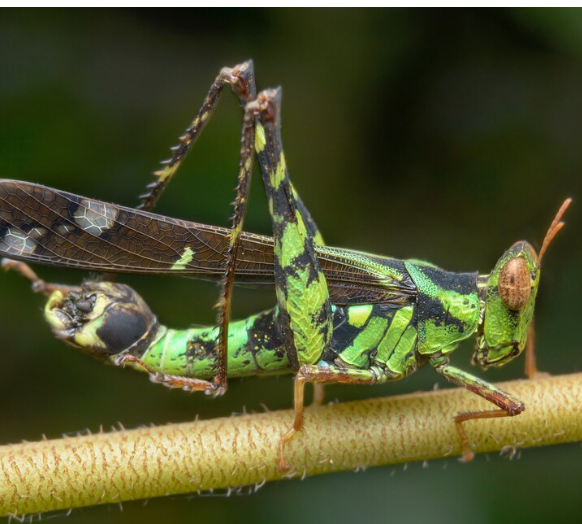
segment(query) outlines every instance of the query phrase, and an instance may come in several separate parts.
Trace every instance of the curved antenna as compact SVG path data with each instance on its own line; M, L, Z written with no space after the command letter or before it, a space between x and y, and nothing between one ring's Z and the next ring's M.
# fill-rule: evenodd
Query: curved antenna
M551 242L556 235L562 228L564 226L564 222L560 221L563 215L572 201L572 198L567 198L563 203L558 211L549 228L543 241L543 243L538 256L538 264L542 264L541 263L542 258Z

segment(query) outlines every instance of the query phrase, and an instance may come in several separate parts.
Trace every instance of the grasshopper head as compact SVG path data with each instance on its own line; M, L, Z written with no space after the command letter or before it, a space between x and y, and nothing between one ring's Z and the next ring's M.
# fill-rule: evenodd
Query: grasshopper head
M69 291L56 290L51 294L45 307L45 317L51 326L56 336L67 343L101 360L106 360L125 350L129 350L156 333L160 329L156 318L141 297L126 285L107 282L87 282L82 287Z
M485 307L483 320L480 328L473 360L484 368L491 366L500 367L517 356L525 349L529 327L533 318L536 297L540 280L540 273L542 257L551 241L564 224L561 218L571 201L567 199L562 205L548 231L538 255L530 244L524 241L517 242L504 253L487 279L485 294Z

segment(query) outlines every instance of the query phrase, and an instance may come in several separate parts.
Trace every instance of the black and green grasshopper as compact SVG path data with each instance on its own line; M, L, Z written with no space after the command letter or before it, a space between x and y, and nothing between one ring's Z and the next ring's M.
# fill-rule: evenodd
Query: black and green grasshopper
M533 346L533 316L543 254L562 225L561 218L571 200L565 201L550 227L538 255L527 241L516 242L503 254L490 274L448 272L422 260L405 261L325 246L317 226L289 180L280 135L280 89L256 92L252 61L221 71L193 122L134 210L25 182L0 179L0 250L6 268L15 268L33 281L33 289L49 296L44 314L57 337L85 352L118 365L127 365L150 374L152 381L171 387L217 395L226 392L227 378L284 373L295 374L295 418L292 426L280 441L279 468L286 470L285 444L303 427L304 383L376 384L401 379L427 362L450 381L479 395L501 409L456 414L455 419L465 461L473 457L462 423L471 419L513 416L525 410L523 402L495 386L449 364L449 355L461 341L477 334L473 362L484 368L502 366L526 350L526 372L530 377L536 374ZM150 212L206 124L224 86L229 84L243 106L242 142L232 229L228 229L168 218ZM223 281L218 327L175 330L161 325L140 296L126 285L100 280L73 287L43 283L23 261L105 272L185 275ZM273 225L273 238L242 232L254 154L258 156ZM229 322L232 288L235 277L239 283L274 284L278 306L241 321ZM316 399L322 400L322 388L316 387Z

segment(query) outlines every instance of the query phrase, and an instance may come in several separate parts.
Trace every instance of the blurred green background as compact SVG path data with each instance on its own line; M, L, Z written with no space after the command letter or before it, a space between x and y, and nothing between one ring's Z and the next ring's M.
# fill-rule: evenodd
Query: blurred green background
M388 10L114 10L0 10L0 177L23 179L126 205L133 205L152 171L189 122L220 67L254 58L259 87L284 86L283 135L290 174L329 243L401 258L419 257L452 270L489 271L503 251L517 239L529 239L538 248L553 215L565 196L575 197L566 228L547 254L537 310L537 342L539 367L556 375L582 369L580 337L582 140L582 12L578 10ZM467 466L453 459L393 468L384 468L269 484L252 496L180 497L139 502L74 511L66 522L185 522L252 522L343 521L518 522L579 521L582 512L580 444L522 451L519 461L483 455ZM291 378L253 379L232 383L228 395L216 401L151 385L142 374L105 367L55 341L42 318L42 298L31 294L28 284L16 274L0 274L0 421L1 444L115 426L131 427L229 415L233 411L289 408L292 401ZM241 114L233 97L226 96L190 157L156 209L162 214L227 226L236 174ZM211 284L172 278L122 277L141 292L164 323L177 327L213 322L217 289ZM373 388L329 386L326 398L344 400L428 389L445 382L427 367L403 382ZM275 304L273 291L235 289L234 317L240 317ZM269 219L261 182L256 176L246 229L268 234ZM73 271L37 268L44 279L75 284L87 275ZM485 375L497 382L523 376L523 361ZM470 370L470 344L453 355L455 364Z

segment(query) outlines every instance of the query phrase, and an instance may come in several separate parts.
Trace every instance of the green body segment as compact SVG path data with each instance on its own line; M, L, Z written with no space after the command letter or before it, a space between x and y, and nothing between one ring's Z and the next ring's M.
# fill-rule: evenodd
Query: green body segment
M402 270L407 271L419 287L415 301L406 305L390 304L332 306L333 328L331 340L318 360L310 363L332 369L368 370L373 368L378 375L377 382L399 379L408 375L429 359L446 355L462 340L471 336L476 330L479 320L479 300L476 274L462 274L450 273L415 261L402 263ZM278 307L230 324L228 336L228 376L232 378L256 375L291 373L295 369L287 354L279 322L280 316ZM156 371L165 374L202 379L212 378L216 370L216 349L218 328L214 327L179 330L160 327L153 343L138 351L131 350L132 354Z
M276 307L243 320L230 323L228 333L228 376L232 378L264 374L273 374L290 372L291 368L275 323ZM139 356L141 360L159 372L179 376L207 379L212 377L216 373L217 359L216 347L218 336L218 327L194 328L183 330L168 329L161 327L156 341Z
M417 261L406 261L405 265L416 285L418 290L417 300L418 308L418 353L425 355L432 355L438 352L445 354L454 350L459 342L475 332L479 323L479 297L477 285L477 275L473 273L457 273L444 271L432 265Z

